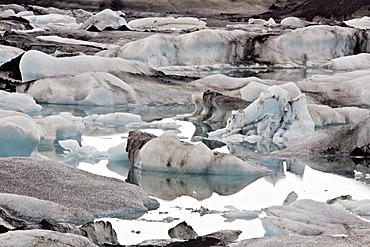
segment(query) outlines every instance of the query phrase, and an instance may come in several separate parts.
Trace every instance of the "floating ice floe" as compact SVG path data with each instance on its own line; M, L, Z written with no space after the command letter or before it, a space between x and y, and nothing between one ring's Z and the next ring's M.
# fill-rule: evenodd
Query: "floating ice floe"
M71 159L79 160L81 159L85 160L89 160L102 159L107 158L107 153L98 151L95 147L91 146L80 146L77 140L72 139L69 139L65 140L59 140L58 142L60 146L64 149L65 149L64 154L70 162Z
M84 124L89 125L108 126L115 127L124 126L130 123L133 123L142 122L141 117L140 115L131 114L131 113L116 112L116 113L97 115L99 114L94 114L83 118L83 120Z
M41 143L46 146L51 145L60 140L71 139L81 140L81 137L85 128L81 117L76 117L67 112L63 112L58 115L54 115L48 116L44 118L34 119L36 123L44 129L46 133L45 139Z
M294 66L316 66L327 62L334 58L341 57L354 54L355 47L357 46L361 35L357 29L345 27L321 25L316 25L297 29L294 30L276 37L271 37L266 41L260 43L256 43L255 48L255 54L259 61L269 62L275 64L282 64L280 65L290 64Z
M42 106L36 103L35 101L30 95L22 93L11 93L1 90L0 91L0 109L5 110L12 110L24 113L30 115L39 115L41 112Z
M202 29L206 28L206 24L205 22L193 17L177 17L179 18L171 17L150 17L146 18L135 19L128 22L129 29L141 31L149 30L164 31L168 30L172 31L177 30L185 30L183 31Z
M31 50L26 52L25 52L20 61L19 67L22 77L22 81L28 81L41 79L46 77L57 76L74 76L86 72L125 72L139 74L152 75L153 71L146 65L140 62L127 60L119 58L108 58L96 56L81 56L57 58L35 50Z
M245 41L240 41L247 36L247 32L239 30L230 31L222 30L212 30L206 29L177 36L173 36L166 34L158 34L136 41L131 42L118 49L114 49L100 52L97 55L108 57L121 57L126 59L139 61L146 63L155 68L176 65L188 65L227 64L240 62L244 57L244 50L243 46Z
M67 15L59 14L47 14L43 15L34 15L30 16L26 15L21 17L29 21L31 25L35 28L52 29L57 29L61 28L68 29L77 29L81 26L80 25L76 23L76 19L73 17Z
M110 9L105 9L101 11L92 16L84 22L81 28L87 30L96 30L101 31L109 29L113 29L115 30L120 29L124 26L127 30L127 24L126 20L121 16L125 15L121 12L119 11L114 11Z
M187 143L182 143L174 131L168 131L158 137L154 138L149 141L136 152L136 156L134 166L142 170L161 171L180 173L215 174L232 175L248 174L252 175L261 174L268 174L270 170L260 166L249 164L230 154L215 153L202 143L194 145ZM128 150L130 154L133 151Z
M115 76L108 73L100 72L88 72L86 73L82 73L75 76L67 77L50 77L38 80L29 86L27 93L33 97L37 102L41 102L61 104L96 105L109 106L113 106L136 102L136 92L127 84ZM23 91L23 88L19 87L16 91Z
M37 154L37 149L41 141L45 136L45 131L35 123L31 117L22 113L13 111L4 110L0 109L0 157L4 157L19 156L27 157Z
M261 93L257 99L242 111L233 111L231 117L228 119L226 128L209 133L209 137L213 139L215 138L228 139L233 141L250 139L264 141L272 140L277 143L299 139L303 136L314 131L314 123L308 112L306 98L294 83L289 83L279 86L275 85L270 87L265 91Z
M249 19L248 20L248 24L251 25L259 25L272 26L276 25L275 19L271 18L268 20L267 21L263 19L259 19L251 18Z
M128 161L128 154L126 150L127 142L127 140L121 140L123 141L122 143L108 149L106 153L107 153L109 162L110 161Z
M14 58L18 56L23 53L25 52L21 49L14 47L2 45L0 45L0 65L1 65L6 62L9 61Z

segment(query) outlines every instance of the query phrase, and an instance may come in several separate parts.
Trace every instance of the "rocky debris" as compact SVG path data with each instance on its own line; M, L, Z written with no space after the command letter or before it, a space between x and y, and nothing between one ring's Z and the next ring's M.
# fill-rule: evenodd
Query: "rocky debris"
M174 227L169 229L168 231L168 235L172 238L174 238L184 240L194 239L198 237L198 235L190 225L188 225L185 221L178 224Z
M103 244L119 244L117 237L117 235L110 222L108 221L97 221L93 222L90 222L85 224L80 227L80 230L84 231L87 235L88 238L93 242L100 245Z
M223 242L226 243L230 243L236 241L241 233L243 232L239 230L221 230L210 234L205 235L205 237L214 238L218 239Z
M149 210L155 209L159 207L158 201L150 198L141 188L116 179L96 175L52 161L30 158L2 158L0 161L0 190L5 193L17 194L40 199L57 204L73 213L75 217L69 220L69 222L85 222L93 219L97 217L104 217L113 216L126 219L138 217ZM32 216L33 212L36 219L38 211L31 211L28 215ZM29 204L31 209L33 204ZM56 220L52 218L48 220Z

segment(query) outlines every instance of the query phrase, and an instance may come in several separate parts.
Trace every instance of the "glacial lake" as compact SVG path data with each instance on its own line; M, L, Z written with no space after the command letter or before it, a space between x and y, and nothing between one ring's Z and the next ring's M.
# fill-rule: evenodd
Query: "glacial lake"
M329 160L326 164L318 162L308 165L304 162L272 162L266 161L267 166L274 171L274 175L258 178L239 176L218 176L171 174L144 172L135 175L142 188L159 201L161 208L149 212L135 220L109 219L117 233L121 245L136 244L149 239L169 239L168 230L181 222L186 221L200 236L220 230L242 230L239 240L248 238L261 237L265 235L265 231L259 218L244 217L240 219L224 216L230 210L259 210L274 205L281 205L288 194L293 191L298 194L298 199L312 199L318 201L325 201L343 195L351 195L355 200L368 199L370 194L370 179L369 174L359 174L352 162L345 171L338 172L340 175L325 171L321 171L311 168L317 165L327 167L344 166ZM193 136L196 131L196 126L189 122L174 120L173 116L193 112L193 106L179 106L175 105L159 107L151 106L128 106L116 108L76 106L65 106L44 104L42 114L45 116L65 111L70 112L76 116L85 116L93 114L105 114L119 111L132 113L141 115L143 120L157 123L158 128L154 127L140 130L159 135L165 131L159 127L165 123L173 123L178 125L178 135L184 141L192 142ZM99 160L74 159L64 154L62 148L56 144L54 150L40 150L40 154L92 173L124 180L128 177L130 166L128 160L112 163L105 159ZM99 151L104 151L123 142L127 138L130 128L122 127L98 127L94 126L86 128L81 142L81 146L93 146ZM253 145L244 145L246 153L254 152ZM220 152L231 152L225 145L216 149Z

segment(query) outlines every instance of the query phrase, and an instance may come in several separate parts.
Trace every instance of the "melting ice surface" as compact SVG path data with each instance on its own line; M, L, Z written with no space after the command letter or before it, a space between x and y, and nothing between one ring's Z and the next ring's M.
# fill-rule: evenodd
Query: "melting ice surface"
M347 177L315 170L304 164L289 164L285 162L271 162L274 174L258 179L249 177L167 174L151 172L143 172L135 174L141 187L160 202L160 208L150 212L135 220L125 220L109 218L118 235L118 239L122 245L135 244L148 239L169 239L168 230L184 220L192 226L199 236L211 233L220 230L242 230L239 240L241 239L264 236L265 232L260 219L256 217L248 217L242 214L237 217L227 217L224 213L233 210L237 216L239 210L259 210L274 205L281 205L288 194L294 190L298 195L298 199L313 199L319 201L325 201L343 195L351 195L356 200L367 199L370 192L370 187L352 176ZM85 130L81 143L82 147L93 147L99 152L105 153L109 148L125 143L130 128L124 127L115 128L98 126ZM109 161L105 158L87 159L79 156L76 160L70 159L69 164L92 173L124 180L127 178L130 167L129 160ZM185 141L191 141L196 128L191 122L177 121L170 118L165 118L159 121L150 121L151 125L137 125L136 128L158 135L164 132L163 128L178 126L178 136ZM65 161L67 157L58 147L56 153L56 159ZM221 152L229 152L228 147L224 146L216 149ZM158 114L158 109L151 109L154 115ZM48 105L44 105L43 111L48 112ZM48 150L40 153L48 157ZM179 114L183 113L184 109L178 109ZM49 108L50 113L55 110ZM170 112L171 116L177 115ZM246 153L254 151L250 150Z

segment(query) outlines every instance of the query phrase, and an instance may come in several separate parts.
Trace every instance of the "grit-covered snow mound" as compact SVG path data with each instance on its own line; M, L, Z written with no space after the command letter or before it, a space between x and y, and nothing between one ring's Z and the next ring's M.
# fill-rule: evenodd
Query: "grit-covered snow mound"
M203 29L207 27L205 22L193 17L177 17L179 18L171 17L148 17L146 18L135 19L128 22L129 28L133 30L143 31L150 30L161 31L165 31L169 30L170 31L179 30L188 31L198 29Z
M0 109L5 110L12 110L25 113L25 114L32 115L39 115L41 112L42 106L36 103L35 101L30 95L22 93L11 93L4 91L0 90Z
M30 95L38 102L62 104L94 105L111 106L122 105L136 102L136 92L127 84L115 76L104 72L87 72L71 77L66 76L54 77L48 77L37 81L30 85L27 92Z
M147 64L154 68L178 65L201 65L230 64L242 61L244 54L244 43L246 42L241 40L247 37L247 32L239 30L230 31L222 30L212 30L207 29L176 36L165 34L158 34L139 40L131 42L120 48L101 52L96 55L108 57L119 57L131 60L139 61Z
M314 131L314 123L308 111L307 106L306 98L294 83L288 83L279 86L275 85L270 87L263 91L257 99L242 111L233 111L231 116L228 120L225 128L209 133L210 138L217 138L244 141L252 140L256 141L272 140L278 143L290 140L295 140L305 135Z
M41 79L46 77L57 76L74 76L86 72L126 72L136 74L152 75L153 71L146 65L140 62L127 60L119 58L108 58L96 56L89 56L85 55L79 56L57 58L35 50L32 50L25 52L20 61L19 65L23 82Z
M275 64L306 65L310 66L319 65L327 62L334 58L350 55L353 55L361 35L357 29L345 27L322 25L316 25L297 29L276 37L273 36L265 42L260 43L256 43L255 50L255 54L258 58L259 61L269 62Z
M5 110L0 109L0 157L4 157L19 156L28 157L32 155L37 153L37 149L41 141L45 136L44 130L35 123L32 118L25 114L13 111Z
M245 174L255 175L258 174L267 174L271 171L266 168L247 163L234 156L229 154L215 153L204 144L201 143L194 145L188 143L180 142L179 138L174 131L168 131L158 137L154 138L145 144L139 151L134 166L144 170L159 171L181 173L208 174L236 175Z

